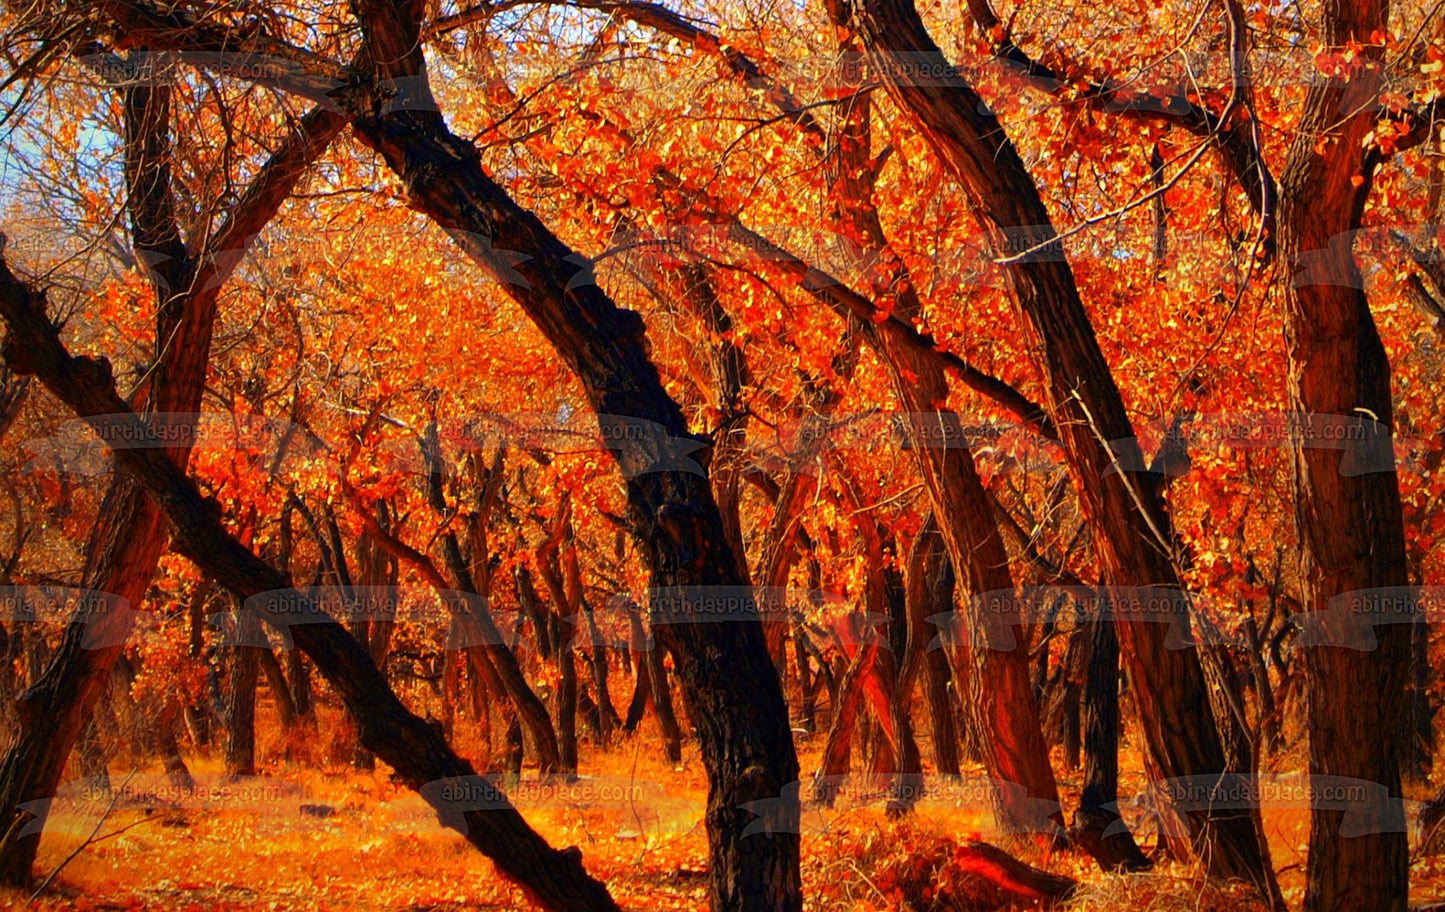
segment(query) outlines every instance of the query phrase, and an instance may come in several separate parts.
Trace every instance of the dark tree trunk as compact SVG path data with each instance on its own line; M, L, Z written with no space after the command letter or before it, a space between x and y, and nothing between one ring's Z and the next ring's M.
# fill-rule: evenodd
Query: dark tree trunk
M539 655L545 660L551 660L555 650L549 614L538 598L530 570L525 565L519 564L513 570L520 612L533 622Z
M589 657L589 666L597 696L599 715L599 735L604 749L609 746L612 732L622 725L611 700L606 645L602 638L595 621L595 617L589 602L583 598L582 603L582 615L586 623L590 645Z
M939 774L956 776L960 774L959 737L949 692L949 672L947 658L938 641L940 629L927 619L945 616L952 610L954 586L953 575L944 543L931 512L922 524L909 552L906 595L911 661L916 662L928 717L934 765Z
M555 702L555 724L558 736L560 772L574 774L578 767L578 750L577 721L579 705L578 685L574 661L570 650L560 650L559 655L559 676Z
M862 34L870 62L882 73L892 98L914 119L944 165L963 185L997 252L1005 255L1042 244L1043 254L1022 257L1005 266L1040 359L1048 412L1074 476L1083 514L1101 532L1096 538L1108 581L1117 585L1180 587L1169 518L1157 491L1136 484L1128 473L1109 472L1120 457L1103 442L1136 440L1121 396L1100 349L1068 263L1061 255L1047 208L1007 133L975 90L953 70L929 34L911 0L867 0L852 11L852 21ZM1215 723L1197 709L1207 704L1207 690L1198 659L1191 651L1166 649L1167 625L1133 619L1120 627L1134 681L1153 698L1140 706L1145 742L1167 776L1215 775L1225 770L1224 755ZM1214 875L1250 879L1272 900L1278 893L1267 851L1250 816L1212 809L1193 812L1193 831ZM923 65L951 77L924 81L897 78ZM1187 623L1187 608L1179 606L1180 623ZM1124 456L1143 462L1137 448ZM970 585L974 592L996 587Z
M149 383L132 404L162 414L195 412L200 404L218 293L240 257L234 256L270 219L308 165L346 124L340 114L318 111L306 116L246 189L222 227L206 241L204 257L191 258L181 240L172 205L169 165L169 91L162 88L129 88L124 99L127 199L135 249L145 255L157 299L156 356ZM131 622L128 612L111 612L104 624L71 624L42 676L20 697L21 731L0 763L0 884L28 884L39 839L18 837L19 804L53 797L69 754L121 650L119 646L90 650L83 645L87 634L115 644L125 641ZM116 594L134 609L143 604L148 584L166 544L161 512L122 468L116 474L88 543L85 585L92 590ZM184 467L188 449L174 447L163 452ZM12 294L24 292L5 270ZM190 435L170 432L165 439L189 439Z
M950 678L947 660L940 650L926 654L923 681L923 690L929 719L934 765L939 773L945 775L959 775L961 769L960 752L960 733L957 726L950 684Z
M241 610L239 604L236 619L239 630L239 645L232 647L226 695L226 737L224 753L225 767L228 776L252 776L256 775L255 752L255 698L262 647L243 644L258 642L261 632L260 621L254 612Z
M1107 870L1145 870L1151 866L1136 844L1131 833L1123 825L1115 809L1118 799L1118 753L1120 734L1118 694L1119 682L1119 649L1114 622L1093 612L1086 621L1087 663L1082 698L1084 776L1079 806L1069 835ZM1112 827L1116 832L1105 835Z
M889 811L895 812L911 808L917 797L916 786L922 773L921 755L914 732L911 712L913 691L921 656L915 646L924 631L913 629L908 622L906 585L903 578L894 565L885 565L882 572L888 618L886 638L889 649L875 661L873 678L879 694L875 707L893 752L895 780Z
M1079 769L1081 745L1081 705L1083 686L1087 673L1088 654L1087 631L1082 624L1076 624L1069 633L1067 642L1052 684L1046 730L1053 744L1060 748L1065 768L1072 771Z
M268 648L258 650L257 656L261 670L265 677L268 690L276 704L283 730L291 731L298 723L299 717L296 705L279 663L272 651Z
M671 689L661 650L656 647L647 651L644 657L651 686L651 695L662 733L665 760L674 765L680 764L682 759L681 748L682 736L674 710Z
M560 623L564 619L570 617L575 619L560 569L557 565L555 545L550 539L537 554L538 570L556 608L549 621L556 647L555 656L558 668L558 682L554 705L554 723L558 739L560 771L568 774L577 772L578 756L577 729L578 693L574 644L579 632L574 623Z
M297 716L304 719L313 716L313 704L310 679L310 666L300 651L292 649L286 653L287 677L293 702Z
M475 775L472 767L449 748L438 729L404 709L364 649L334 620L316 618L317 623L285 624L293 615L264 597L256 599L264 616L284 624L296 645L308 654L359 723L361 742L396 770L398 778L436 806L444 823L459 829L536 903L549 910L617 910L605 887L584 872L579 849L554 850L504 801L490 795L494 809L482 811L456 807L436 785L444 780ZM202 498L196 487L162 451L139 448L114 451L120 467L146 486L147 493L163 510L172 527L172 546L242 601L269 593L285 601L305 598L290 580L250 552L221 527L217 513ZM0 261L0 312L11 330L3 355L15 369L34 374L78 416L128 416L127 405L117 396L107 363L68 355L45 314L44 298L21 285ZM139 426L131 423L125 433L139 434ZM10 831L16 831L25 818L19 815Z
M630 735L635 732L645 713L650 696L651 687L649 669L645 662L640 661L636 664L637 672L635 679L633 694L623 726L624 732Z
M1404 693L1409 667L1411 627L1402 623L1369 627L1378 645L1363 652L1350 641L1347 605L1363 590L1386 588L1402 594L1408 582L1402 515L1392 449L1393 415L1390 366L1374 322L1352 250L1380 155L1368 137L1376 128L1384 52L1372 36L1389 33L1387 0L1331 0L1322 7L1324 43L1330 50L1356 45L1363 69L1355 79L1312 84L1281 179L1280 248L1283 262L1294 264L1293 281L1286 281L1285 334L1291 409L1318 434L1348 432L1346 450L1310 447L1291 433L1304 616L1319 639L1303 651L1308 696L1310 774L1358 779L1385 793L1363 811L1380 824L1371 832L1345 839L1340 829L1346 813L1337 807L1312 808L1304 912L1352 909L1403 912L1408 906L1408 850L1401 803L1399 730L1408 725Z
M514 781L519 778L522 770L524 757L523 730L520 719L514 714L508 721L505 737L504 771Z

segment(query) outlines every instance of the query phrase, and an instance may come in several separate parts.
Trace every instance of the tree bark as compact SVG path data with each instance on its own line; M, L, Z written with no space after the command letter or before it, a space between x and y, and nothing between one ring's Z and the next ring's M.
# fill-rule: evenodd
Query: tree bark
M1373 36L1389 33L1386 0L1330 0L1323 6L1324 44L1334 50L1357 44L1362 71L1348 81L1312 85L1281 179L1280 251L1296 272L1286 287L1284 331L1289 370L1288 397L1304 431L1328 423L1351 432L1346 450L1310 447L1301 435L1291 435L1304 617L1323 634L1323 642L1305 648L1311 776L1349 777L1382 786L1390 799L1366 812L1384 831L1344 838L1340 808L1313 807L1304 906L1306 912L1347 909L1403 911L1407 907L1408 851L1403 821L1398 730L1406 724L1404 690L1410 652L1410 625L1397 623L1370 627L1379 645L1365 650L1344 645L1340 606L1364 590L1386 588L1403 595L1408 580L1401 509L1391 442L1393 427L1390 364L1378 335L1351 248L1381 155L1366 139L1377 123L1374 99L1382 88L1384 51ZM1363 473L1351 472L1347 459L1364 457Z
M675 766L681 763L682 757L681 748L682 736L673 705L672 695L662 651L655 647L648 650L644 658L649 670L648 674L650 682L653 704L658 716L663 738L664 756L667 761Z
M920 677L928 717L934 766L939 774L956 776L960 774L959 738L948 687L949 675L946 656L941 649L931 647L939 632L937 627L928 623L927 618L946 615L953 607L953 578L945 545L931 511L922 524L909 552L906 597L912 661L918 663L916 674Z
M256 775L255 752L255 702L261 647L247 644L256 643L261 634L260 621L253 612L246 612L238 602L236 606L235 619L239 629L238 645L232 646L225 710L226 736L224 756L226 773L232 776L252 776Z
M1085 621L1087 642L1087 666L1081 701L1082 707L1084 774L1079 806L1069 835L1088 851L1107 870L1138 871L1151 867L1116 811L1118 796L1118 753L1120 733L1118 697L1119 677L1119 650L1115 624L1094 612Z
M272 651L268 648L259 651L257 657L269 691L275 701L283 730L290 731L296 726L299 720L296 705L280 665Z
M947 377L939 362L906 341L892 323L874 321L866 327L867 338L882 354L894 393L905 410L904 428L951 560L966 582L965 590L976 596L1013 591L1013 581L1002 541L957 414L940 408L950 395ZM1022 787L999 791L1000 806L995 809L1002 826L1034 831L1063 826L1062 812L1040 819L1037 809L1059 799L1041 727L1039 708L1029 685L1027 668L1029 645L1021 636L1009 644L988 641L984 633L986 602L972 600L960 617L974 648L965 655L951 648L948 653L956 668L967 658L974 663L968 681L986 681L988 685L972 688L969 697L979 713L984 765L990 776ZM901 261L891 250L872 199L874 181L869 167L871 107L865 94L854 104L837 143L842 164L837 190L845 223L874 250L882 251L886 265L880 278L879 311L909 324L922 314L922 304Z
M165 87L128 88L124 101L127 193L135 249L144 255L158 302L154 365L134 404L164 415L193 413L199 408L209 353L216 298L248 243L271 218L309 165L346 123L339 114L318 110L308 114L260 170L220 228L206 242L200 255L192 257L182 243L172 207L169 162L169 96ZM112 643L123 643L129 633L130 613L117 610L97 624L71 623L43 675L20 698L21 731L0 764L0 884L28 884L39 838L11 836L20 828L11 826L20 805L54 796L69 754L122 648L85 649L87 631ZM119 465L88 543L85 578L87 589L112 594L132 608L140 606L166 543L161 513ZM161 450L182 467L188 460L189 448L177 447ZM193 439L176 427L162 428L166 440Z
M1040 359L1048 413L1076 482L1082 513L1101 533L1097 539L1106 579L1115 585L1181 588L1168 516L1156 489L1135 484L1125 472L1113 471L1120 456L1108 446L1112 441L1124 458L1143 462L1122 398L1101 351L1040 194L1008 136L976 91L950 67L909 0L866 0L851 12L868 54L899 107L911 116L946 168L962 183L998 254L1028 253L1005 266ZM1141 725L1148 748L1167 777L1220 774L1225 768L1223 750L1214 720L1196 711L1209 703L1199 659L1192 651L1166 649L1167 625L1131 619L1120 624L1132 681L1152 699L1140 702ZM1210 808L1191 813L1196 844L1207 851L1209 869L1216 875L1250 879L1272 900L1277 894L1266 846L1260 843L1253 820ZM948 78L917 80L905 77L921 71L948 74ZM1186 630L1187 610L1180 604L1178 625Z
M813 798L831 806L835 798L837 778L849 772L852 740L864 694L864 682L871 671L878 652L879 643L876 639L858 647L838 685L838 695L833 705L833 713L823 752L817 789Z
M285 626L296 645L312 659L358 722L361 742L396 770L398 778L433 804L445 824L458 828L536 903L549 910L618 910L605 888L583 870L579 849L553 850L504 799L494 793L488 811L457 808L435 784L475 774L471 765L454 753L434 727L404 708L360 644L335 620L315 616L316 623L286 624L294 615L272 600L307 602L291 581L245 548L220 526L218 510L162 451L146 449L116 449L115 460L140 483L163 511L171 526L173 550L194 563L243 602L256 596L263 617ZM139 433L139 421L116 393L108 362L69 356L46 316L44 298L23 286L0 261L0 314L11 329L2 353L14 370L35 375L79 417L116 416L129 438Z

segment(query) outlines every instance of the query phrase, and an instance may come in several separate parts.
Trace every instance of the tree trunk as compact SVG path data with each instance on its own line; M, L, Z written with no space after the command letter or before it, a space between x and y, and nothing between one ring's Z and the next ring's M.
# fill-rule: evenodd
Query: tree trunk
M1052 743L1060 748L1065 768L1072 771L1079 769L1081 746L1081 706L1083 683L1086 672L1088 650L1086 630L1077 627L1069 632L1066 646L1054 679L1050 695L1046 729Z
M473 720L478 722L481 739L489 752L493 745L490 706L487 697L489 682L496 679L496 671L487 657L478 650L468 654L467 690ZM508 702L507 719L515 718L515 712Z
M665 759L675 766L681 763L682 757L681 749L682 737L674 710L671 691L661 649L653 648L647 651L644 657L651 686L651 695L654 707L657 713L662 733Z
M261 635L260 622L254 612L243 610L238 602L235 620L239 629L238 644L232 647L226 697L226 713L225 769L229 776L252 776L256 775L255 754L255 702L261 647L244 644L257 643Z
M523 765L524 753L523 729L520 719L514 714L508 720L505 738L504 771L511 781L515 781L520 778Z
M276 657L270 648L258 650L257 656L261 670L264 674L268 690L276 704L283 730L290 731L297 725L299 718L296 705Z
M1403 911L1408 905L1408 848L1403 818L1398 731L1408 724L1403 697L1410 656L1411 625L1395 623L1369 627L1379 645L1361 651L1346 623L1362 590L1387 589L1387 595L1403 594L1408 583L1402 516L1392 449L1393 416L1389 362L1377 332L1352 251L1352 232L1359 228L1380 152L1367 139L1376 126L1384 53L1373 35L1389 33L1386 0L1330 0L1323 8L1325 46L1337 51L1354 44L1364 69L1350 81L1312 84L1281 180L1280 249L1284 262L1296 265L1294 280L1286 283L1285 329L1290 407L1300 420L1302 434L1291 434L1304 617L1322 637L1303 652L1308 688L1310 774L1357 779L1389 796L1372 797L1372 807L1351 809L1368 814L1373 832L1346 837L1340 829L1347 814L1337 806L1312 807L1304 909L1309 912L1343 909ZM1345 433L1346 450L1311 447L1301 437L1308 430L1316 435Z
M582 616L587 627L589 642L588 663L597 696L599 715L599 734L602 746L606 750L610 744L611 733L622 724L612 704L608 679L607 649L598 628L589 602L584 598L582 602Z
M560 771L567 774L576 773L578 761L577 728L578 690L576 670L574 641L578 633L576 625L559 623L562 618L575 617L569 606L568 596L560 569L556 565L555 550L539 550L537 555L538 571L556 607L549 622L556 646L555 656L558 668L558 682L554 705L554 723L558 742Z
M519 563L514 569L514 579L520 613L533 622L539 657L545 660L551 660L555 649L548 613L539 600L529 567Z
M643 717L650 697L650 677L648 665L639 659L636 664L637 672L635 678L633 695L630 702L627 716L623 725L624 732L630 735L635 732Z
M865 335L880 352L893 390L904 410L905 444L912 450L950 557L970 593L982 599L1014 589L1007 556L957 414L938 407L949 398L949 384L939 360L905 340L892 322L867 324ZM988 682L969 693L982 721L983 761L989 776L1021 786L999 792L1000 806L995 809L1002 826L1043 831L1063 825L1062 813L1040 817L1037 809L1059 800L1042 733L1038 706L1028 682L1028 643L1018 639L1006 644L985 639L987 601L970 602L961 619L968 636L978 646L967 653L974 665L968 680ZM838 139L838 154L843 161L837 188L844 219L876 250L888 250L888 242L872 199L873 181L869 167L871 109L865 94L850 106L850 115ZM897 257L890 258L899 264L877 284L888 292L880 303L906 324L922 314L922 303ZM956 668L966 655L950 649Z
M155 721L155 732L154 745L162 760L163 768L170 783L179 789L189 789L194 787L194 781L187 765L181 753L176 731L180 720L181 713L179 704L173 700L167 700L159 717Z
M310 679L310 667L303 654L293 649L286 653L287 677L297 717L304 719L313 716L313 704Z
M190 257L181 241L172 208L169 167L169 92L161 88L129 88L124 99L127 194L135 249L145 256L157 298L156 361L134 406L148 405L158 414L194 413L200 405L217 297L246 243L265 226L308 165L346 124L339 114L323 111L309 113L255 176L221 228L206 240L204 257ZM19 698L22 728L0 765L0 884L28 884L39 839L18 837L18 805L53 797L69 754L121 650L120 645L91 650L84 647L87 633L109 643L124 643L132 620L126 611L113 611L99 624L70 624L43 675ZM138 609L166 543L161 513L134 480L118 467L87 546L86 587L119 597L115 603ZM177 447L161 451L184 467L189 449ZM12 300L25 292L6 269L4 274ZM171 426L163 440L193 439Z
M553 850L500 795L489 794L487 811L460 807L446 796L444 780L475 776L473 768L449 748L438 730L404 708L362 647L334 619L310 618L318 623L285 624L296 615L287 606L313 604L290 580L250 552L222 528L216 511L204 501L196 487L162 451L140 448L114 451L119 466L142 483L171 523L173 549L196 564L243 603L249 598L265 618L284 624L297 646L308 654L359 723L362 742L396 770L399 780L418 790L439 812L444 823L460 830L535 902L549 910L617 910L603 886L584 872L579 849ZM0 260L0 312L11 330L3 355L16 370L34 374L78 416L119 416L128 435L140 434L139 424L116 393L107 362L69 356L46 316L44 299L20 284Z
M839 693L834 705L833 715L823 752L814 799L831 807L835 799L838 778L849 772L852 739L864 693L864 682L870 673L880 645L876 639L869 643L859 646L839 684Z
M1152 867L1117 814L1119 726L1119 651L1115 625L1106 617L1092 612L1085 623L1087 662L1082 698L1084 775L1079 805L1069 835L1107 870L1138 871Z
M949 689L948 663L944 650L937 648L940 629L927 620L948 615L953 605L953 576L946 549L934 517L932 512L925 518L909 552L906 595L911 661L918 663L916 674L920 677L929 724L934 766L940 775L958 776L960 772L959 734L955 721Z
M851 12L869 55L899 107L911 116L946 168L961 182L999 255L1042 246L1042 250L1006 264L1017 303L1032 330L1032 345L1040 354L1047 409L1075 479L1083 514L1101 533L1096 539L1107 581L1117 585L1181 588L1169 519L1156 489L1135 484L1125 472L1113 471L1119 457L1108 443L1123 441L1123 457L1142 462L1122 398L1105 361L1041 197L1008 135L975 90L949 67L910 0L866 0ZM1147 747L1168 777L1218 774L1224 770L1223 750L1214 721L1196 711L1207 704L1207 690L1197 656L1190 651L1166 649L1167 625L1133 618L1120 626L1133 680L1152 699L1139 705ZM1215 875L1251 879L1268 898L1276 895L1267 852L1250 817L1208 808L1191 813L1198 847L1209 846L1208 865ZM899 78L921 66L951 77L932 81ZM1187 625L1187 607L1180 604L1178 624Z

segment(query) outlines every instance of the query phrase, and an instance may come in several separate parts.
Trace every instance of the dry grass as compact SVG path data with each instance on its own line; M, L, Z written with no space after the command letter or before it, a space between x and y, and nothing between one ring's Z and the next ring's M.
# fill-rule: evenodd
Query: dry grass
M457 835L439 828L416 795L393 784L383 764L373 774L351 771L339 756L326 757L317 737L286 742L273 732L262 740L263 775L300 785L306 803L335 809L324 818L295 813L295 803L275 812L190 810L179 812L116 811L101 832L115 834L90 845L67 866L38 905L39 910L406 910L527 909L519 892L502 882L491 865ZM980 834L1032 864L1082 880L1080 891L1065 908L1082 912L1253 912L1264 909L1243 885L1206 884L1195 866L1165 865L1148 875L1103 875L1086 857L1052 852L1039 843L989 835L987 813L924 811L898 822L869 807L804 815L803 873L808 909L818 912L976 912L997 907L997 896L949 867L955 841ZM649 735L582 758L585 773L661 785L667 794L627 808L524 808L527 819L554 845L581 847L588 870L606 881L622 907L632 910L705 908L706 844L701 822L706 785L695 749L687 752L680 770L666 766ZM1278 811L1265 817L1275 862L1292 905L1299 902L1307 819L1302 811ZM66 832L58 820L43 838L38 869L46 874L89 834L95 820ZM1430 859L1416 866L1415 901L1435 900L1445 872ZM802 745L804 770L816 768L819 745ZM219 774L218 760L193 762L197 774ZM462 739L460 748L478 761L485 760L483 747ZM0 894L0 905L22 906L24 896ZM1075 798L1064 781L1066 807Z

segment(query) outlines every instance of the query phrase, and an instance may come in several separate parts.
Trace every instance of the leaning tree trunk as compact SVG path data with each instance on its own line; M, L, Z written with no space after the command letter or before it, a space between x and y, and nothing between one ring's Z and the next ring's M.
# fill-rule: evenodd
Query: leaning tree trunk
M257 174L220 229L207 241L203 256L191 257L181 241L172 208L169 166L169 91L163 87L127 89L125 103L127 201L136 251L145 253L157 299L156 356L148 387L133 405L147 404L157 415L184 415L200 408L217 296L248 243L272 217L307 167L346 123L341 114L320 110L308 114ZM18 837L18 806L52 797L59 785L65 762L121 651L119 644L88 650L86 642L123 643L130 631L131 617L126 611L111 611L100 623L71 623L43 675L18 699L21 731L0 762L0 884L27 884L40 839ZM88 588L115 596L113 603L140 607L167 540L161 513L119 466L90 537L84 579ZM193 439L177 426L159 428L164 440ZM163 451L184 467L190 450L180 446Z
M640 724L646 705L651 704L657 716L663 741L664 759L674 765L681 763L681 735L673 709L671 696L661 653L649 639L642 625L636 606L629 605L630 648L634 656L633 663L636 670L635 691L625 728L630 733Z
M950 559L973 598L960 615L963 631L975 648L964 651L951 647L947 653L955 666L955 679L978 683L967 696L981 721L982 759L990 777L1020 786L999 791L996 812L1003 826L1028 830L1046 830L1063 824L1062 813L1041 815L1038 809L1058 803L1058 793L1041 727L1039 708L1028 682L1029 645L1023 637L989 637L991 597L1012 601L1013 582L1003 544L958 415L939 408L949 398L949 383L938 358L905 341L893 322L877 322L866 326L867 339L880 351L893 390L904 410L906 440L914 455ZM872 198L874 187L869 167L871 110L866 94L850 105L850 116L839 136L840 176L836 190L847 224L876 250L888 251L888 242ZM897 264L880 284L885 291L877 305L909 324L923 313L921 301L897 257L890 257ZM972 661L971 674L961 674L962 661Z
M288 607L311 603L291 580L250 552L221 527L219 515L165 452L148 449L121 449L113 452L120 469L144 485L148 496L160 506L171 526L173 550L194 563L241 602L254 598L264 618L287 629L296 645L312 659L358 722L361 742L396 770L399 780L422 793L445 824L460 830L535 902L547 910L618 910L604 886L584 871L579 849L554 850L530 827L500 793L476 781L473 767L452 751L436 728L408 711L395 696L363 647L338 623L318 612L297 625ZM21 285L0 260L0 314L11 329L2 354L13 370L36 374L49 390L81 417L107 416L125 432L120 439L134 439L143 425L116 393L109 362L69 356L49 320L44 297ZM459 778L470 792L481 787L485 811L448 796L447 782ZM30 815L17 814L9 832L18 832Z
M692 434L648 357L644 323L637 314L619 308L597 285L573 280L585 272L584 261L485 174L477 148L449 131L427 84L421 37L422 4L363 1L354 6L364 38L359 53L366 80L346 79L347 89L327 96L348 109L355 135L394 169L412 204L448 232L465 252L492 275L532 319L578 377L606 440L619 442L616 459L626 481L629 520L654 583L661 587L734 587L741 582L707 481L705 439ZM739 620L718 622L692 597L681 598L681 614L658 630L658 641L675 657L687 714L697 730L710 785L708 812L711 902L716 909L792 910L801 906L797 827L779 826L757 834L750 803L773 800L785 819L797 816L796 796L786 787L798 774L780 682L752 611L739 612ZM247 39L200 26L150 35L174 50ZM693 454L694 466L680 465L679 449ZM526 251L523 261L508 254ZM126 18L128 9L109 10Z
M859 645L839 683L837 697L833 703L833 711L829 731L826 738L813 798L831 806L836 795L839 777L849 773L852 741L864 695L864 685L878 653L879 642L875 640Z
M671 689L661 650L655 646L647 651L644 660L647 666L653 705L658 717L663 739L664 758L675 766L681 763L682 757L681 751L682 735L674 709Z
M635 669L634 687L623 729L628 736L635 732L645 713L650 697L650 677L649 668L642 655L645 644L645 636L641 622L635 612L629 612L630 640L630 652L637 657L632 663Z
M264 675L268 690L276 704L278 714L283 730L287 732L292 731L299 722L299 718L295 702L279 663L274 654L268 647L259 651L258 660L260 668Z
M927 31L911 0L864 0L851 14L869 55L898 106L912 117L946 168L961 182L999 255L1031 251L1004 266L1039 355L1047 408L1076 481L1082 513L1098 529L1099 557L1111 585L1181 588L1169 518L1158 492L1115 469L1119 456L1108 444L1122 442L1124 459L1140 460L1135 434L1038 190L1005 130L978 94L948 62ZM1152 698L1140 703L1140 720L1147 747L1167 777L1218 775L1226 768L1218 730L1208 712L1207 690L1198 658L1191 650L1168 650L1166 625L1135 618L1119 625L1133 684ZM1190 812L1196 843L1215 875L1250 879L1272 900L1278 892L1267 851L1250 816L1209 807ZM921 68L949 78L911 80L905 77ZM1180 627L1187 624L1187 606L1177 605Z
M1360 630L1348 623L1362 591L1390 587L1386 595L1402 595L1408 582L1402 516L1391 441L1393 425L1390 370L1352 254L1352 232L1358 229L1380 154L1367 135L1377 128L1376 97L1382 84L1384 52L1376 36L1389 33L1387 0L1329 0L1323 8L1328 48L1358 47L1363 71L1347 82L1318 83L1309 88L1300 125L1281 178L1280 251L1297 270L1286 286L1285 335L1289 369L1288 395L1302 433L1291 435L1301 562L1302 600L1315 644L1305 650L1311 777L1345 777L1365 783L1375 807L1350 809L1374 823L1362 834L1345 834L1341 827L1349 812L1336 805L1312 807L1305 912L1347 909L1400 911L1407 908L1408 849L1401 804L1398 730L1406 724L1403 695L1410 654L1410 624L1393 623ZM1346 449L1311 448L1302 438L1307 431L1319 436L1348 432ZM1359 642L1372 632L1378 645Z

